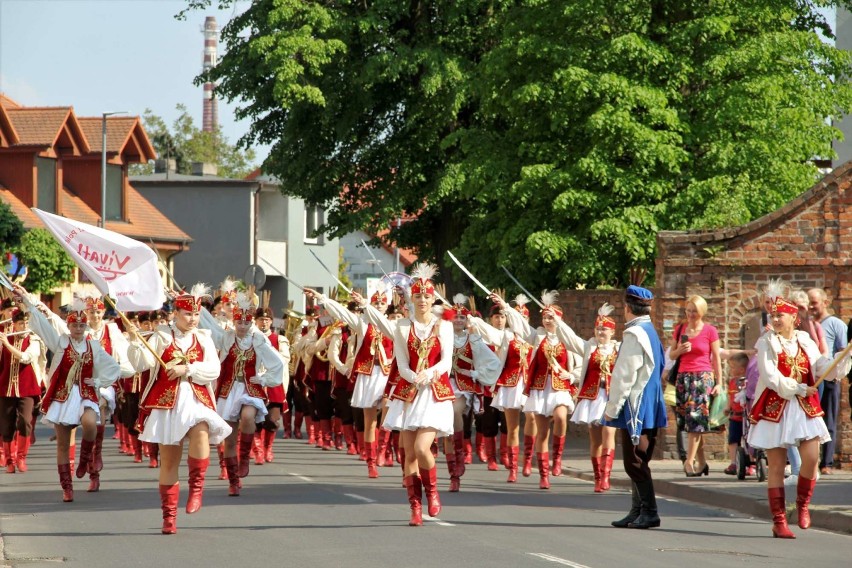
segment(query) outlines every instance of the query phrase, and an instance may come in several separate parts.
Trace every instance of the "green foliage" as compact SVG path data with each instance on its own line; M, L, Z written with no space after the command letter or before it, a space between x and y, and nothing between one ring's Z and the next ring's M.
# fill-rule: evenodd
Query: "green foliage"
M398 216L417 216L390 236L443 266L444 252L451 249L489 286L510 285L497 264L505 263L532 288L623 286L633 265L653 270L656 232L741 224L772 211L812 185L818 174L813 159L832 157L831 141L840 135L831 122L852 109L849 54L819 39L831 32L816 6L836 4L825 0L619 0L525 0L393 2L258 0L228 23L221 36L228 51L205 80L217 80L219 96L244 101L236 116L253 121L243 145L255 140L274 145L263 169L281 179L284 190L328 209L327 229L335 236L360 228L376 234ZM210 0L188 0L189 10L207 6Z
M0 248L0 252L6 252L11 250L18 246L24 233L24 228L22 223L18 217L14 214L8 204L0 200Z
M37 228L28 230L21 239L20 247L15 251L20 261L28 268L28 274L24 285L29 292L36 293L48 293L53 289L73 279L74 262L46 229Z
M219 132L206 132L199 129L183 104L175 106L180 113L170 128L162 118L154 114L150 109L146 109L143 115L145 129L160 159L175 159L178 173L191 174L191 162L205 162L218 165L218 176L240 179L245 177L256 168L254 162L256 158L254 151L250 149L243 151L237 146L229 144L227 138ZM131 166L130 175L141 175L153 173L153 164L135 165Z

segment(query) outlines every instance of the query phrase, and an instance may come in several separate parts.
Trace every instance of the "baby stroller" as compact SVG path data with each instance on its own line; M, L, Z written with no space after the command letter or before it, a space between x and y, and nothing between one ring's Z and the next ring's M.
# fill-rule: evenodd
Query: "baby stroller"
M753 384L748 372L746 377L740 380L739 388L741 393L745 392L746 400L743 421L743 433L740 445L737 449L736 458L736 469L737 479L744 480L750 467L754 466L757 479L760 483L766 480L768 471L768 462L764 450L749 447L747 440L750 427L749 417L753 400L754 391L757 380L753 378Z

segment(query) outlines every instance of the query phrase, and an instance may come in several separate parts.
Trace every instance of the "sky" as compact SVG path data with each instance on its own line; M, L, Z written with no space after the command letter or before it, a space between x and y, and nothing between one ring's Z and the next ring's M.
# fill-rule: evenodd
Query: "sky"
M142 115L147 107L170 123L178 116L175 106L183 103L200 129L202 122L202 88L193 84L194 77L201 71L203 48L202 26L206 15L215 16L220 29L236 14L248 7L248 0L240 0L232 9L216 10L217 0L211 9L190 13L184 22L173 18L187 3L180 0L0 0L0 91L25 106L73 106L77 116L100 116L103 112L126 111L131 115ZM233 115L236 105L219 100L218 110L223 133L231 144L248 131L248 122L236 122ZM258 164L266 155L268 147L257 147Z

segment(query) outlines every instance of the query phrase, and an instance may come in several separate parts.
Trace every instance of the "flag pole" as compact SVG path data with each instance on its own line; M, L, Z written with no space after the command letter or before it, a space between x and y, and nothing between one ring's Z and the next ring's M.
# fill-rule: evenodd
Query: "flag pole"
M106 303L115 310L125 324L125 328L129 330L133 329L133 333L154 356L162 368L166 368L166 365L161 358L145 339L138 332L137 326L133 325L121 310L118 309L107 293L104 297Z

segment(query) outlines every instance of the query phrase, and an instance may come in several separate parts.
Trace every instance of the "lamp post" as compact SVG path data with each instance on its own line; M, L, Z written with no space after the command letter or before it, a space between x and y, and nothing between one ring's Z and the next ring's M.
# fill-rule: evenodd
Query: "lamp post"
M100 228L105 228L106 214L106 160L107 152L106 148L107 130L107 117L119 114L126 114L128 111L113 111L111 112L104 112L102 115L102 153L101 176L101 207L102 209L99 224Z

